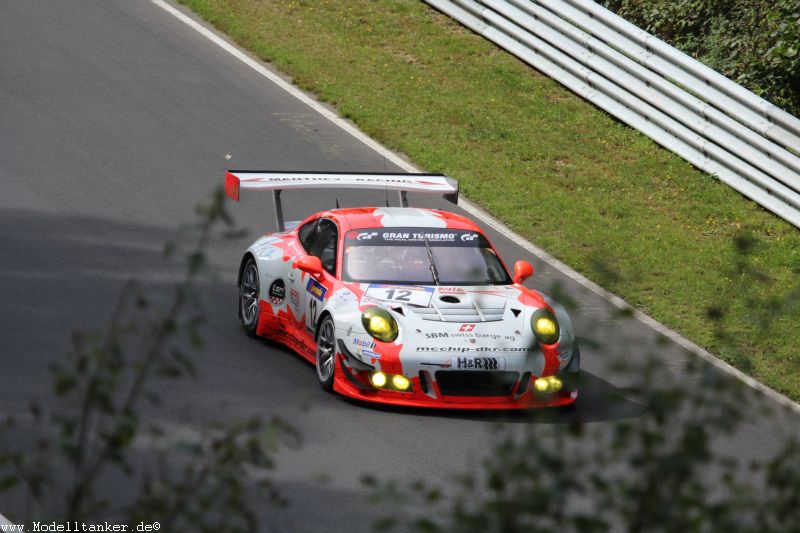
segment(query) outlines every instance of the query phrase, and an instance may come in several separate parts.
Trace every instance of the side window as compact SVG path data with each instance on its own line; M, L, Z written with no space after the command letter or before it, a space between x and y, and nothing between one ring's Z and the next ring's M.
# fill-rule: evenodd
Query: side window
M336 225L332 221L325 219L320 219L318 224L314 232L314 237L311 239L309 253L320 258L324 269L335 276L336 262L336 255L338 240L338 233Z
M307 223L299 229L298 234L298 238L301 244L306 251L306 252L311 253L311 248L315 234L314 230L319 220L318 218Z

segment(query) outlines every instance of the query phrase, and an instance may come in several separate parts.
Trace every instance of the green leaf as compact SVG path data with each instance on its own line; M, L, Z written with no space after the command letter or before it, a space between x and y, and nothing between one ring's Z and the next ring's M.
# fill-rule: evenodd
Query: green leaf
M10 476L0 479L0 493L4 492L11 489L19 483L20 479L15 476Z

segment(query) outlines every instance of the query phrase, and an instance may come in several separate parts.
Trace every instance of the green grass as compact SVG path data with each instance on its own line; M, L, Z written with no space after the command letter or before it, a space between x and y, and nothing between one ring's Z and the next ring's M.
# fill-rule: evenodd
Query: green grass
M406 0L181 0L244 47L293 76L296 84L330 103L372 137L407 156L426 171L446 173L460 180L463 193L522 235L665 324L797 401L800 397L800 308L781 304L780 296L797 289L800 272L800 231L649 140L421 2ZM754 283L734 267L739 257L734 241L744 230L759 241L747 258L764 276L764 283ZM721 323L708 315L710 307L722 308L727 338L717 334ZM775 320L763 320L759 310L766 307L783 311Z

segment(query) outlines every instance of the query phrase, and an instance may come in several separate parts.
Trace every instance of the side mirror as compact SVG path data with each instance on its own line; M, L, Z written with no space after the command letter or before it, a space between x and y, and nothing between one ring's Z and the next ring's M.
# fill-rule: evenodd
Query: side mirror
M292 268L297 268L305 272L318 279L322 277L323 269L321 261L318 257L309 255L303 255L294 260L292 264Z
M522 260L520 260L515 263L514 268L514 275L513 280L515 284L520 284L532 276L534 272L533 266L529 262Z

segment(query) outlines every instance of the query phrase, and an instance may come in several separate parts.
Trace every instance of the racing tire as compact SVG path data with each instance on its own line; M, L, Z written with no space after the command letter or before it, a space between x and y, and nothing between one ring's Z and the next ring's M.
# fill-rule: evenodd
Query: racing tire
M247 261L243 269L239 289L239 315L244 329L247 334L252 337L257 337L256 333L259 315L259 304L260 288L258 270L255 260L251 257Z
M566 369L565 368L566 372L576 373L580 373L581 359L580 346L577 338L576 340L575 338L573 346L573 354L571 358L570 362Z
M580 392L581 372L581 354L578 339L575 338L572 358L564 373L563 377L569 380L572 388L577 390ZM578 410L577 401L561 407L559 409L563 415L573 416ZM580 394L579 395L578 400L580 400Z
M336 346L335 327L334 322L331 316L327 314L320 325L317 337L317 348L315 360L315 365L318 379L321 386L326 392L333 392L334 381L336 362Z

